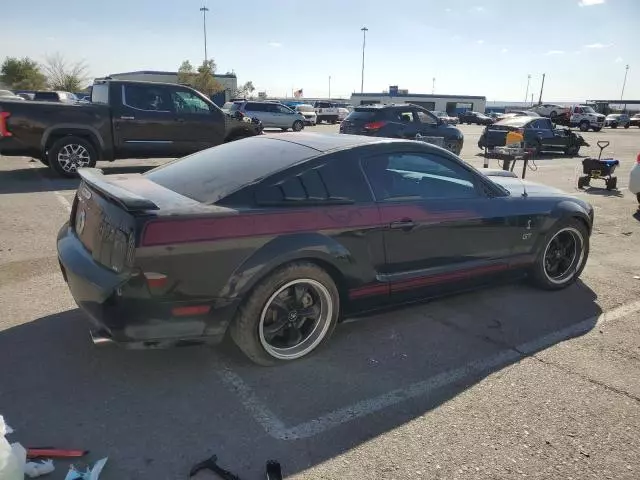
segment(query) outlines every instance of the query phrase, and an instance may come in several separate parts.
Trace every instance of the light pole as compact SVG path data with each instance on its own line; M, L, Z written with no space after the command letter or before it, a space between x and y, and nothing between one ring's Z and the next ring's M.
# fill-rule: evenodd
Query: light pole
M625 67L625 72L624 79L621 92L621 101L622 103L624 92L624 91L626 84L627 76L629 68L629 67L628 63ZM625 106L625 112L626 110L626 104Z
M538 105L542 104L542 97L544 85L545 79L546 74L544 72L542 76L542 81L540 93Z
M207 54L207 42L206 21L206 13L210 10L205 6L204 6L199 9L203 14L203 21L204 41L204 55L205 63L208 59Z
M529 85L530 86L531 75L529 74L528 73L528 78L526 90L524 104L525 102L525 108L528 100Z
M331 76L329 76L328 79L329 80L328 85L329 89L328 87L329 92L327 93L329 93L328 97L330 101L331 99Z
M436 79L434 76L432 79L432 96L435 92L435 83Z
M360 29L363 33L363 37L362 56L362 64L361 85L361 94L363 93L364 77L364 71L365 53L366 37L366 33L368 30L367 26Z

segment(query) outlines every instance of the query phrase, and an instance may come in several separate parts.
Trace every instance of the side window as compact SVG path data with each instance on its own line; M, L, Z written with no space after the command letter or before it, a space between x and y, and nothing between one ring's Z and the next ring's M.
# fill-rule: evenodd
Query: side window
M306 203L321 203L334 204L372 202L371 195L356 159L348 159L336 158L321 166L314 167L275 183L268 182L258 187L255 194L257 204L282 206L285 205L302 205Z
M292 113L291 109L288 108L284 106L278 105L277 104L278 112L279 113L286 114L290 114Z
M421 123L426 124L433 124L437 123L436 119L431 116L425 112L418 110L417 113L419 119Z
M381 201L400 201L410 199L450 199L473 198L478 196L473 179L473 174L462 167L447 159L434 154L422 153L401 153L371 157L362 161L363 168L377 200Z
M551 130L553 129L553 125L550 119L543 119L539 121L541 124L541 128L545 130Z
M173 103L167 89L163 86L145 85L133 85L123 85L123 95L122 100L124 104L135 109L140 110L162 112L168 112L172 111Z
M402 123L411 123L415 121L414 112L411 110L395 110L393 115L394 119L401 122Z
M177 90L171 92L174 108L177 113L187 113L206 114L210 114L210 107L203 99L191 92L186 90Z

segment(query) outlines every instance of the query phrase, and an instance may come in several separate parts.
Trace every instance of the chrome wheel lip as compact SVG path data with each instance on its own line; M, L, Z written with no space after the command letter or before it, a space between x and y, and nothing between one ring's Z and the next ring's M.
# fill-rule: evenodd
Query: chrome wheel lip
M328 288L316 280L305 278L291 281L280 287L269 297L262 310L258 326L258 334L261 345L267 354L275 358L281 360L292 360L300 358L306 355L315 349L322 341L325 337L330 327L334 311L334 305ZM301 284L305 284L310 287L313 288L321 301L321 311L312 331L307 336L294 346L285 348L274 347L266 340L264 332L264 324L267 313L275 298L288 288Z
M543 265L542 266L544 274L548 281L556 285L561 285L571 280L574 276L582 264L584 259L584 239L582 233L577 229L573 227L565 227L556 232L552 238L547 243L542 258ZM560 275L553 278L547 270L546 263L547 255L551 244L556 237L565 232L571 234L575 246L575 250L572 259L567 269Z
M57 162L64 171L70 173L77 172L78 168L81 168L89 166L91 161L89 151L82 145L74 143L70 143L61 148L57 156Z

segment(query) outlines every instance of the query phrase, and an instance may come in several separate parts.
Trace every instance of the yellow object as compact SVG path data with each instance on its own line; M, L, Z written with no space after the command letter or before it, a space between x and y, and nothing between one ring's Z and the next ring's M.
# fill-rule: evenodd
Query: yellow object
M523 134L516 131L510 131L507 133L506 140L506 146L520 146L523 141L524 141L524 137Z

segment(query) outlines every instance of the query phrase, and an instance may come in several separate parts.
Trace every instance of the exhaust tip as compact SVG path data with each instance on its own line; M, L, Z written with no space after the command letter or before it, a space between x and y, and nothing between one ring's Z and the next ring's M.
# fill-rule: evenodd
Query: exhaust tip
M110 334L105 330L93 330L90 332L92 341L96 345L102 345L114 343L113 339L112 339Z

